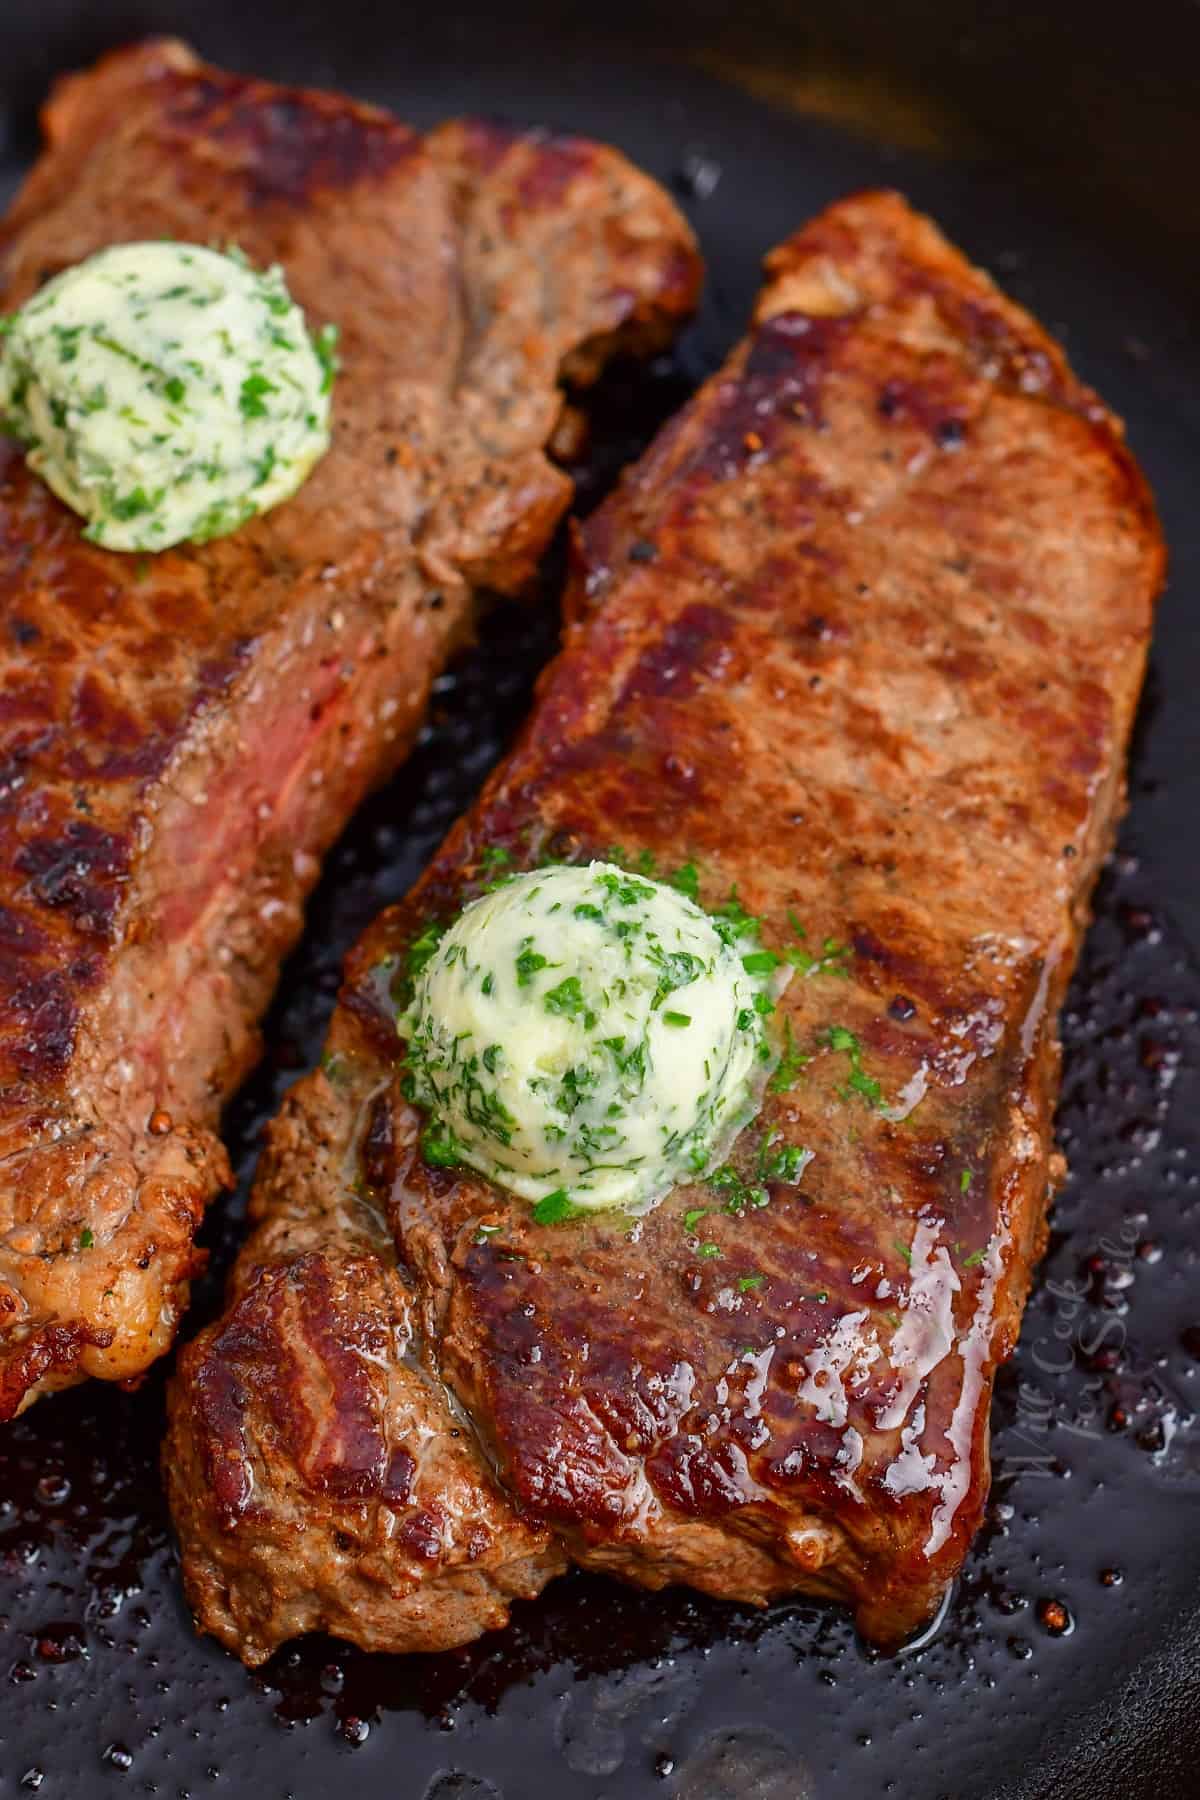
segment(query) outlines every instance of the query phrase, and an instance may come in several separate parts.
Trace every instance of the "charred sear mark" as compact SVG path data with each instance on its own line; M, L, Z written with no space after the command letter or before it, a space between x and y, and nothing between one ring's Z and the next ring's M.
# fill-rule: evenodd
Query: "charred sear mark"
M7 1348L0 1362L0 1420L6 1421L12 1418L28 1390L55 1370L72 1369L86 1347L108 1348L114 1340L113 1330L90 1327L81 1321L68 1321L44 1325L15 1347Z
M595 147L581 140L537 130L521 131L495 122L471 120L462 129L464 150L479 174L493 174L512 152L524 151L518 165L515 197L523 211L560 207L573 180L587 171L596 161Z
M894 942L885 942L874 932L864 927L852 926L849 935L859 979L877 993L891 993L900 988L908 1011L896 1016L907 1018L915 1013L914 997L927 1017L939 1016L953 1004L954 998L948 991L935 957L922 954L919 949L905 948Z
M974 365L989 378L1026 396L1034 396L1089 418L1095 418L1098 403L1094 394L1073 380L1049 348L1016 328L1011 314L1002 304L960 291L953 283L924 271L911 277L909 286L927 291L954 335L961 339Z
M382 1426L383 1400L372 1373L392 1351L394 1331L389 1292L378 1292L383 1270L365 1259L348 1259L336 1265L314 1252L292 1263L265 1269L201 1352L192 1372L193 1403L199 1417L207 1471L221 1514L230 1522L253 1510L252 1458L265 1413L277 1442L310 1490L342 1500L408 1500L414 1471L406 1452L388 1449Z
M363 1136L361 1154L362 1177L367 1187L379 1192L385 1191L391 1187L394 1175L395 1163L392 1116L389 1094L385 1091L376 1095L370 1104L366 1128Z
M202 1338L187 1356L191 1364L191 1406L197 1421L197 1432L207 1479L220 1518L229 1526L247 1511L253 1488L245 1421L254 1389L261 1383L268 1361L271 1342L271 1276L264 1273L229 1315L223 1327L205 1343Z
M72 779L82 783L100 781L149 783L162 774L193 719L213 704L224 699L254 650L254 639L241 636L222 648L222 654L204 659L171 696L140 715L127 706L115 684L89 670L77 683L71 699L70 731L62 755L62 769ZM133 650L139 664L149 670L164 664L174 649L174 640L158 632Z
M419 139L394 121L363 109L350 110L324 96L297 90L283 93L264 84L232 77L206 75L182 79L169 116L173 125L208 140L243 148L249 153L241 171L252 205L278 203L296 206L320 189L344 189L380 179L417 150Z
M151 779L164 769L174 743L175 733L147 731L141 719L124 704L114 687L89 672L80 682L73 697L71 731L75 746L64 759L65 771L74 779L96 778L114 781L131 778Z
M569 139L547 138L533 143L529 165L522 174L518 192L525 209L552 208L561 204L572 181L586 170L594 155L589 147Z
M27 771L30 760L30 750L22 745L0 760L0 803L10 799L24 784L27 778Z
M749 461L771 448L773 435L785 421L810 428L823 426L822 393L825 379L854 322L850 317L817 317L790 311L767 320L754 336L741 375L729 385L698 466L700 470L722 481L737 475Z
M444 1521L438 1512L433 1509L422 1509L410 1515L399 1527L399 1538L409 1553L418 1559L433 1564L439 1561L444 1545Z
M960 449L966 437L965 403L961 396L962 380L961 371L955 366L941 373L940 378L926 377L920 384L895 377L885 382L879 393L877 408L880 417L890 422L911 425L928 433L942 450Z
M685 609L667 628L660 639L643 652L628 678L620 703L621 708L645 699L685 700L705 677L712 678L720 674L729 641L734 635L735 625L729 614L716 607L696 602Z
M672 1438L647 1460L646 1471L652 1485L677 1510L687 1515L722 1515L749 1502L751 1487L741 1453L736 1446L727 1443L713 1448L694 1435Z
M15 1074L24 1081L52 1081L62 1076L73 1052L78 1019L77 990L60 970L32 971L24 965L19 954L0 952L0 1038L4 1039L5 1056Z
M22 912L0 902L0 967L8 966L15 968L17 958L30 958L48 948L50 940L47 935Z
M14 860L17 871L30 877L29 890L43 906L65 913L77 930L88 936L111 940L120 887L129 875L129 842L83 820L71 820L60 834L33 838L21 847Z

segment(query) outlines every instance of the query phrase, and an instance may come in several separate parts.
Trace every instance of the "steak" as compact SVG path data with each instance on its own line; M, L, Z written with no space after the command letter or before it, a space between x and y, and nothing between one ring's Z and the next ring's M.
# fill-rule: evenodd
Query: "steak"
M838 204L773 253L751 333L578 535L564 651L545 675L528 729L403 905L382 915L350 957L323 1067L296 1086L271 1130L227 1313L183 1351L164 1466L197 1621L252 1663L297 1630L323 1626L371 1649L459 1643L569 1560L653 1588L676 1582L751 1604L799 1591L847 1603L865 1636L893 1647L930 1617L965 1557L988 1493L988 1410L996 1367L1012 1350L1060 1163L1051 1135L1060 1059L1055 1020L1123 798L1123 766L1164 559L1152 502L1115 422L1044 332L894 195L876 192ZM512 868L604 855L695 884L708 906L742 905L796 969L777 1009L782 1055L762 1111L723 1167L636 1221L598 1212L551 1226L467 1169L427 1166L397 1072L395 987L416 936L481 890L506 852Z
M48 276L110 243L162 236L240 246L257 265L279 260L310 321L338 323L344 369L335 387L333 447L294 500L222 541L142 559L96 550L10 442L0 444L0 845L0 1417L85 1376L133 1379L170 1345L198 1259L192 1241L204 1207L229 1176L217 1130L221 1105L258 1055L258 1026L324 853L366 791L399 764L421 722L432 678L469 631L477 589L518 590L528 579L570 496L571 483L543 454L563 411L560 381L589 382L615 350L660 347L694 303L699 268L690 232L666 195L613 151L583 141L454 122L422 139L384 113L338 97L224 75L170 41L124 51L57 88L46 113L48 147L0 230L0 303L15 308Z

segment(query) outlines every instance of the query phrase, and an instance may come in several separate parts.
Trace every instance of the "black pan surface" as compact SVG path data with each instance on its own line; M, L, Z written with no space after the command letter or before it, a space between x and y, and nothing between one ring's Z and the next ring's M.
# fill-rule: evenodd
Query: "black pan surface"
M435 1658L369 1658L332 1641L305 1640L255 1676L189 1629L156 1473L162 1381L128 1397L94 1385L41 1405L0 1436L0 1792L80 1800L120 1793L317 1800L347 1789L359 1800L938 1800L1200 1794L1200 923L1200 732L1200 356L1193 330L1200 259L1200 119L1178 103L1198 65L1200 12L1152 4L1108 42L1102 10L897 7L884 19L850 0L820 32L782 7L743 12L734 38L722 9L642 7L623 25L549 13L458 9L433 20L365 4L45 4L0 15L0 181L6 194L33 152L32 109L52 73L148 29L180 29L213 59L268 74L341 85L388 103L420 126L462 109L562 125L614 141L678 191L700 232L711 275L703 313L677 354L645 377L618 371L600 398L581 504L593 500L742 330L764 250L834 196L863 184L898 184L1064 338L1079 368L1123 415L1158 496L1174 559L1132 768L1132 805L1065 1018L1067 1061L1060 1134L1073 1166L1016 1358L1000 1378L994 1416L996 1477L989 1519L937 1632L898 1659L877 1659L832 1609L797 1603L754 1614L676 1592L652 1598L582 1575L563 1580L480 1645ZM440 690L419 754L357 822L332 860L270 1022L268 1061L230 1113L243 1190L205 1229L215 1262L197 1316L215 1307L261 1129L289 1082L317 1056L342 953L379 906L402 892L511 736L555 639L555 570L529 607L497 606Z

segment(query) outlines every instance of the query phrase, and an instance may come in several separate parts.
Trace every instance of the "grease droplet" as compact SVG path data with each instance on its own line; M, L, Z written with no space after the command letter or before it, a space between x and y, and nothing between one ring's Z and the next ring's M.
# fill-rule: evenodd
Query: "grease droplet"
M1049 1634L1055 1636L1066 1636L1073 1632L1075 1621L1067 1606L1058 1599L1048 1598L1040 1601L1037 1607L1037 1616L1040 1623Z

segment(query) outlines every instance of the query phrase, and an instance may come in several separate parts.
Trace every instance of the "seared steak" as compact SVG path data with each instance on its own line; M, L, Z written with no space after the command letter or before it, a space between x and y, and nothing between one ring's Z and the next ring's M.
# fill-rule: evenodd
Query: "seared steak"
M753 1603L799 1590L848 1602L867 1636L894 1645L929 1616L964 1557L985 1503L992 1376L1013 1346L1059 1163L1050 1136L1059 1062L1055 1018L1122 799L1122 767L1164 558L1151 503L1118 426L1041 329L894 195L872 194L837 205L773 254L752 332L580 534L565 650L546 675L529 728L405 905L382 916L351 958L323 1069L298 1084L270 1136L228 1314L183 1352L165 1466L197 1620L253 1663L299 1628L325 1626L374 1649L456 1643L567 1559L653 1587L674 1581ZM449 918L509 852L512 867L603 854L615 843L633 867L693 867L705 903L740 902L798 966L779 1008L785 1052L764 1109L715 1178L678 1191L642 1221L595 1214L551 1227L468 1171L427 1167L396 1074L395 981L425 920Z
M287 90L208 69L177 43L124 51L57 89L45 116L49 145L0 231L0 305L16 307L50 274L109 243L160 236L239 245L256 264L278 260L312 323L338 322L344 368L335 390L334 447L294 500L223 541L142 559L96 550L11 444L0 444L0 577L5 641L0 742L0 1416L85 1375L134 1378L170 1344L196 1262L194 1229L228 1169L216 1131L220 1106L257 1055L257 1027L325 850L365 792L401 760L421 720L431 679L470 627L473 589L516 590L528 577L569 497L570 483L543 455L562 409L558 380L588 381L618 344L647 350L663 342L693 302L699 269L689 230L664 194L610 149L465 122L420 138L385 114L331 95Z

